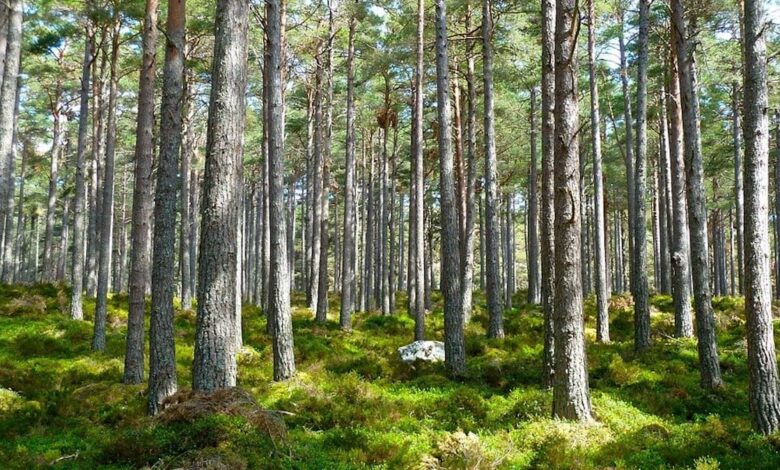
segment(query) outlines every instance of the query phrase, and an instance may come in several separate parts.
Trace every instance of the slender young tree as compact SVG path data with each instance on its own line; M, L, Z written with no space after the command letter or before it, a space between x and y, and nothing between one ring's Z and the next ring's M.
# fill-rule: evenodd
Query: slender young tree
M555 368L553 403L553 416L581 421L592 421L584 338L582 284L580 276L580 227L581 223L579 145L578 138L579 120L577 62L576 49L579 19L576 0L558 0L556 10L555 59L555 95L556 99L555 140L555 236L556 243L555 258Z
M152 273L152 299L150 329L150 365L148 394L148 408L151 415L160 411L163 400L177 391L177 386L173 316L175 230L177 195L177 176L183 131L182 116L186 7L185 0L169 0L166 27L166 42L160 128L160 148L155 197Z
M445 337L445 364L450 376L462 376L466 370L461 282L461 271L459 231L455 192L454 166L451 142L448 47L446 0L436 0L436 60L437 82L437 107L439 126L438 146L439 156L442 226L441 251L443 259L442 290L444 301Z
M487 296L489 320L488 337L495 338L504 338L501 284L499 273L500 230L499 213L499 199L497 179L497 164L493 102L493 57L492 34L493 23L491 8L491 0L483 0L482 17L482 52L483 58L484 116L485 172L484 179L486 216L485 214L486 244Z
M138 107L136 133L135 161L131 240L131 254L129 284L129 305L125 360L123 382L129 384L138 384L144 380L144 330L145 300L144 296L150 269L149 238L151 211L151 179L153 155L154 95L156 59L157 25L157 16L158 0L147 0L142 39L142 68L139 77Z
M607 282L604 203L604 195L602 167L599 97L596 70L595 33L595 11L594 0L588 0L588 45L591 121L591 139L593 158L595 249L595 279L597 303L597 342L610 342L608 307L609 302Z
M541 235L542 303L544 318L543 376L544 386L553 387L554 365L554 305L555 291L554 194L555 113L555 31L556 3L552 0L542 0L542 84L541 88L542 140L542 182Z
M688 37L682 0L670 0L672 15L672 33L676 46L682 106L685 162L691 262L696 319L701 380L702 387L706 389L719 388L723 385L718 358L715 331L714 316L711 301L710 278L708 254L708 240L703 177L703 158L701 144L700 119L697 76L694 54L695 39ZM696 15L691 15L690 30L696 30Z
M267 0L266 17L269 74L268 72L268 118L269 206L269 221L275 229L270 232L269 317L273 317L273 334L274 380L279 381L289 379L295 375L292 322L290 307L290 278L288 272L283 189L284 157L284 133L282 83L282 45L283 41L282 6L281 0Z
M206 157L201 214L202 221L198 281L198 305L193 372L193 390L206 391L236 386L235 326L237 232L239 211L239 188L244 140L247 45L247 23L248 3L244 0L218 0L216 7L215 38L211 95L208 119ZM284 232L283 216L272 232Z
M528 286L527 299L529 303L538 304L541 300L541 283L539 265L539 243L537 227L538 213L537 178L537 121L536 117L537 95L537 90L534 86L531 90L530 124L531 128L531 158L528 189L527 239L528 249Z
M748 352L748 362L750 371L749 394L750 408L755 429L764 434L770 434L780 429L780 400L772 316L772 291L770 282L768 204L769 145L768 102L765 2L761 0L744 0L744 91L745 199L746 309Z
M647 272L646 214L647 166L647 81L648 59L649 17L650 0L639 0L639 32L638 43L639 49L637 87L636 144L636 155L634 183L634 237L634 250L632 266L634 272L632 283L634 302L635 341L634 346L636 351L643 351L650 347L650 323L649 300Z

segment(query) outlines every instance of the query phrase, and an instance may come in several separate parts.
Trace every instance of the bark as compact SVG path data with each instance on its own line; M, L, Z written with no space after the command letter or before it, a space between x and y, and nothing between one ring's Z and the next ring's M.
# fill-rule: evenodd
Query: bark
M461 241L463 248L463 278L462 283L464 318L466 324L471 320L473 305L474 249L475 235L474 231L475 223L475 192L477 176L476 150L477 140L476 134L477 130L476 125L477 96L475 80L475 59L474 48L477 41L472 39L467 44L467 66L466 75L468 103L466 121L466 137L467 141L466 150L467 177L466 186L466 212L464 236ZM472 30L471 19L472 13L470 4L467 4L466 21L466 31Z
M247 22L248 4L241 0L219 0L216 11L214 59L212 67L212 86L208 122L205 175L204 176L199 266L197 319L193 371L193 390L206 391L236 386L235 332L235 300L239 205L245 115ZM272 233L284 232L284 226L276 225Z
M411 211L413 220L414 238L410 246L414 245L414 296L413 315L415 319L415 340L425 340L425 271L424 267L425 249L425 234L424 205L425 198L424 183L423 103L424 69L424 33L425 9L424 0L417 0L416 66L414 80L415 96L414 103L413 150L412 155L414 172L413 177L414 207Z
M666 106L666 91L662 88L660 95L659 110L659 130L660 140L658 171L661 188L659 193L661 212L660 216L661 246L661 292L667 294L672 292L671 270L671 241L673 237L672 232L672 214L671 179L670 152Z
M581 219L579 199L579 146L577 132L579 127L577 95L578 91L576 46L578 30L576 0L559 0L557 4L555 44L555 91L556 103L555 136L555 277L555 363L553 406L553 415L559 418L583 421L592 421L584 340L582 285L580 277L580 229Z
M321 250L321 235L322 221L321 217L323 192L322 173L323 169L322 134L322 77L323 73L322 58L322 50L318 49L315 60L316 64L314 97L313 124L314 128L313 147L312 190L311 220L312 225L311 248L311 260L307 297L310 309L316 314L317 308Z
M635 252L634 239L636 231L634 227L635 217L636 192L635 187L634 150L632 109L629 95L628 70L626 59L626 50L624 41L625 29L624 21L625 11L621 8L619 15L620 31L619 40L620 69L622 89L624 110L625 142L625 153L628 211L628 229L627 236L628 242L629 266L633 267L629 270L629 277L631 293L634 294L634 287L636 283L634 279L635 270L633 269Z
M5 244L3 252L3 260L2 281L7 284L13 281L13 245L10 241L13 230L12 215L12 200L14 196L14 180L13 176L14 156L14 137L16 125L16 106L18 90L18 80L21 64L22 29L23 15L23 0L11 0L7 5L7 39L5 57L0 94L0 221L5 220Z
M504 338L503 321L503 311L499 273L499 252L500 248L499 233L500 227L498 208L499 199L497 183L497 163L493 103L493 60L492 31L493 23L491 9L491 0L483 0L482 38L483 48L484 126L485 166L484 184L485 190L485 228L488 313L489 317L488 338Z
M597 302L597 342L610 342L608 313L609 297L607 283L605 229L604 204L604 195L602 165L600 121L599 96L596 72L595 37L595 15L594 0L588 0L588 44L591 122L591 135L593 160L594 203L595 247L595 282Z
M282 7L280 0L268 0L266 17L269 52L269 92L268 96L269 120L268 158L269 166L269 220L274 229L270 234L269 313L274 319L273 343L274 369L274 381L286 380L295 375L292 323L290 307L290 280L286 257L287 251L284 218L283 178L284 168L283 156L284 132L282 89L282 44L283 40Z
M545 386L552 387L554 372L554 317L555 281L554 203L555 193L554 189L555 115L555 65L554 61L556 4L551 0L542 0L542 84L541 88L542 146L542 154L541 237L541 275L542 305L544 318L543 381Z
M83 320L82 292L83 288L84 253L84 228L85 222L84 218L86 191L85 184L85 174L87 135L89 123L89 96L91 72L91 65L93 60L94 46L94 37L91 30L87 26L81 79L78 136L75 177L74 215L72 260L71 267L71 306L70 315L73 320Z
M683 126L678 67L676 55L676 42L672 40L669 67L669 95L666 103L669 117L669 136L672 197L672 221L673 229L671 257L672 269L672 293L674 301L675 315L675 337L692 337L694 332L690 306L690 299L689 234L687 214L687 203L683 141Z
M51 107L53 123L52 132L52 147L50 153L50 167L46 217L46 226L43 257L44 274L43 279L50 282L54 279L56 264L53 260L54 252L54 232L57 195L57 184L59 176L59 160L63 144L63 107L61 103L63 88L61 79L56 80L54 96L51 101Z
M57 264L57 268L55 278L57 282L65 282L65 277L67 261L68 248L70 239L69 235L70 219L70 201L64 198L63 203L60 243Z
M442 273L442 292L444 299L444 319L445 367L451 376L462 376L466 370L461 282L461 257L455 191L455 183L451 142L448 48L446 4L445 0L436 0L436 54L437 88L437 110L439 126L438 147L440 176L441 224L442 228L441 239L442 256L444 261L444 269ZM489 38L486 32L483 37L487 43ZM490 0L485 0L487 6Z
M671 0L672 11L673 35L676 45L682 103L684 130L684 144L691 260L701 379L701 386L706 389L718 389L723 385L718 358L709 277L707 227L705 209L705 197L703 179L703 158L701 144L697 75L694 54L694 39L687 37L682 0ZM691 20L690 31L696 31L696 19L694 15Z
M650 0L640 0L639 50L637 88L636 145L636 155L634 183L634 216L633 227L634 249L632 263L633 272L632 283L634 302L634 311L635 333L634 347L636 351L644 351L650 347L650 323L649 300L647 272L646 213L646 199L645 194L647 190L646 174L647 170L647 80L648 58L649 16Z
M98 225L98 270L94 330L92 345L93 351L104 351L106 344L107 299L110 272L110 265L112 246L114 182L114 173L117 133L116 103L118 94L118 71L119 39L121 24L119 14L115 13L112 35L110 69L108 107L105 150L104 175L102 185L102 203L99 208L100 217L95 220Z
M150 270L150 258L149 241L152 206L151 192L152 188L151 179L153 156L154 95L156 56L158 0L147 0L142 40L143 47L142 58L142 68L139 80L138 109L136 133L135 161L131 240L131 252L129 286L129 306L124 374L123 382L129 384L141 383L144 378L144 342L145 290Z
M737 270L738 288L738 292L741 296L745 291L744 278L745 274L744 267L744 200L742 157L740 116L738 90L738 86L735 82L732 86L733 103L732 108L732 127L734 151L735 195L736 223Z
M354 11L349 19L349 43L347 47L347 143L346 166L346 179L344 191L344 241L342 245L341 266L342 277L341 300L341 308L339 312L339 325L342 330L352 331L352 315L355 311L355 291L356 287L355 274L355 234L354 229L357 222L355 215L355 67L355 33L357 20Z
M537 179L537 127L536 110L537 92L536 88L532 88L531 93L531 112L530 116L531 136L531 158L529 178L528 201L528 235L527 239L528 243L528 286L527 299L529 303L535 304L539 304L541 300L541 284L539 264L539 243L537 227L538 213Z
M750 371L749 394L750 409L755 429L764 434L769 434L780 429L780 406L777 365L774 342L769 258L768 213L769 191L768 187L769 157L768 102L765 8L761 0L745 0L744 26L745 30L744 53L744 82L745 200L744 222L745 226L746 308L748 351L748 362Z
M179 258L181 281L181 301L183 309L192 309L192 294L191 263L195 262L191 257L190 239L192 228L192 217L190 195L192 182L193 136L193 122L194 118L193 101L186 70L183 80L184 90L183 94L182 115L183 140L181 150L181 187L180 191L181 203L180 252Z
M174 259L176 233L175 228L177 196L177 174L183 133L182 108L184 85L185 0L169 0L166 28L166 42L161 105L160 138L160 148L155 195L152 276L152 297L150 329L150 365L148 394L148 409L150 414L161 412L163 400L177 391L177 384L173 319ZM232 136L240 142L241 135Z

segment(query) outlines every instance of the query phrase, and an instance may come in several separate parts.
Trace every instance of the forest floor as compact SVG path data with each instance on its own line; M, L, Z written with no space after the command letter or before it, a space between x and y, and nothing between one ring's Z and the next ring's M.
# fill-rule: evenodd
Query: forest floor
M706 393L698 387L696 341L673 339L672 301L666 296L653 296L653 347L640 357L632 351L632 308L627 298L615 297L610 305L612 344L594 344L593 300L586 302L589 374L596 424L584 425L550 419L552 393L541 387L542 315L538 308L522 304L506 312L506 340L485 340L484 297L477 296L474 322L467 329L468 376L459 383L446 378L440 365L409 366L399 361L396 349L413 338L413 321L404 312L388 318L373 314L357 314L352 333L341 332L337 326L338 299L332 294L328 324L314 324L301 296L294 296L295 351L299 375L288 383L272 383L271 352L264 319L255 307L246 307L243 327L246 346L239 357L239 386L264 409L281 411L287 431L267 425L276 419L240 406L224 413L198 412L160 419L145 417L144 386L121 386L127 298L115 295L109 302L109 333L106 353L90 353L92 301L86 302L86 321L71 321L67 316L69 296L64 288L49 285L0 287L0 467L12 469L55 468L284 468L307 469L370 468L630 468L761 469L780 468L780 436L763 437L750 431L743 300L734 298L716 298L719 350L726 387L717 393ZM190 388L195 324L195 312L177 310L175 323L179 388ZM436 296L434 312L428 316L427 334L433 339L442 337L441 299Z

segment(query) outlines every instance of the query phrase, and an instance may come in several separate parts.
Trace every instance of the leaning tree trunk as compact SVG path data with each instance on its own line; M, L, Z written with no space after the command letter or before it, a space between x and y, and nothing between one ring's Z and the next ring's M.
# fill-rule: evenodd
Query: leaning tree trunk
M580 275L580 227L581 223L579 182L578 95L576 44L577 40L577 0L559 0L557 4L555 46L555 95L556 99L555 140L555 276L555 367L553 406L553 415L559 418L592 421L584 338L582 286Z
M107 299L110 271L110 262L112 251L113 212L114 186L114 172L117 137L117 127L116 104L118 93L118 81L119 39L121 24L118 13L115 13L111 50L108 106L105 151L104 173L102 191L98 232L98 271L94 329L92 344L93 351L104 351L106 344Z
M152 274L152 299L150 325L150 365L148 395L148 409L151 415L161 411L163 401L175 392L177 388L173 315L175 232L177 194L177 174L181 149L183 126L182 122L184 82L185 0L169 0L166 28L166 43L160 128L160 147L155 196ZM234 138L241 139L240 133Z
M343 228L344 236L342 248L342 291L339 322L341 329L349 331L352 327L352 315L355 309L355 291L356 287L355 272L355 235L354 228L356 224L355 209L355 114L354 65L356 22L355 13L352 13L349 23L349 30L347 68L346 153L344 216Z
M723 386L717 352L714 318L711 301L707 230L703 173L703 158L701 144L697 75L694 56L694 39L687 37L683 5L681 0L671 0L673 37L676 45L682 103L685 163L687 188L688 216L695 306L701 379L701 385L706 389L714 389ZM696 16L691 19L691 30L696 30Z
M634 185L634 219L633 223L634 231L634 250L632 262L633 273L632 280L634 303L634 314L635 330L634 347L636 351L644 351L650 347L650 321L648 283L647 275L646 210L646 199L645 194L647 190L646 174L647 160L647 79L648 57L649 16L650 0L640 0L639 51L637 87L636 144L636 155Z
M284 131L281 75L283 30L282 23L282 6L280 0L269 0L266 5L267 16L266 20L269 51L269 89L267 105L269 109L268 155L269 167L269 221L275 229L270 232L269 315L273 317L273 346L274 380L285 380L295 375L292 322L290 307L290 280L287 261L286 235L283 187L284 179L284 163L283 159Z
M554 365L554 318L555 276L554 209L554 190L555 114L555 73L554 58L555 44L554 40L555 30L556 4L551 0L542 0L542 84L541 88L542 100L542 179L541 236L541 275L542 303L544 319L543 374L544 386L553 387Z
M690 308L689 233L687 215L687 204L683 142L683 127L679 79L675 41L672 41L669 65L670 76L668 77L669 89L669 96L666 104L669 118L669 136L672 196L673 230L671 259L672 257L672 272L673 296L675 311L675 337L693 337L693 325Z
M142 67L139 80L138 107L136 134L135 161L131 239L131 254L129 284L129 306L124 374L123 383L134 384L141 383L144 378L144 337L145 291L150 269L149 235L152 206L151 192L152 188L151 182L153 155L154 98L157 31L157 14L158 0L147 0L146 15L143 28L143 44Z
M597 342L610 342L608 307L609 300L607 282L604 205L604 194L602 168L599 98L596 71L595 38L595 23L594 0L588 0L588 42L589 74L591 102L591 132L593 159L594 200L595 250L595 282L597 302Z
M235 307L237 235L240 193L239 188L243 151L243 136L245 116L247 20L248 4L242 0L219 0L217 4L211 98L209 110L205 170L203 190L198 289L198 305L193 372L193 390L207 391L236 386L235 331ZM284 232L282 216L272 233Z
M451 144L448 49L446 5L445 0L436 0L436 60L437 82L437 107L439 127L438 142L440 177L441 223L441 245L444 267L442 274L442 293L444 298L445 342L445 366L451 376L462 376L465 372L465 350L460 266L461 268L458 219L455 195L455 184L453 158Z
M488 337L501 339L504 335L503 324L503 312L499 272L499 258L500 244L498 231L500 227L498 208L499 198L497 183L497 163L493 103L493 64L491 0L483 0L482 38L483 48L484 116L485 174L484 178L486 215L485 216L485 227L487 286L487 296L489 320Z
M769 191L768 186L769 155L768 102L765 8L762 0L745 0L744 77L745 203L746 300L748 359L750 374L749 398L754 427L763 434L770 434L780 429L780 407L777 365L773 331L772 294L769 263L768 210Z

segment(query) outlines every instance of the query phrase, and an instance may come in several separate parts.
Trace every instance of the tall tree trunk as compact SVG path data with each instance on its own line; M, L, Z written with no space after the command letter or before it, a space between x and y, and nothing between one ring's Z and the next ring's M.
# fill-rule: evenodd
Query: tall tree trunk
M269 220L274 229L270 233L269 316L274 317L273 346L274 380L285 380L295 375L292 322L290 307L290 279L288 271L286 239L284 219L283 179L284 175L284 129L282 91L282 44L283 40L282 5L280 0L269 0L266 5L267 16L266 20L269 52L269 89L267 106L269 110L268 156L269 168Z
M672 265L672 275L673 295L675 310L675 337L692 337L694 332L690 306L690 299L689 234L687 212L687 203L683 141L683 126L679 78L676 47L676 41L672 40L668 82L669 86L669 95L666 103L669 117L669 135L672 196L673 230L671 259Z
M473 295L475 223L475 192L477 176L476 151L476 115L477 103L475 77L475 58L474 49L476 40L472 39L467 42L467 67L466 74L468 106L466 120L467 138L466 153L467 175L465 200L466 208L465 226L463 239L461 240L463 261L462 287L463 295L464 322L468 323L471 319L473 307ZM472 27L471 22L472 13L471 4L467 2L466 11L466 30L470 31Z
M18 78L20 73L21 59L23 8L23 0L10 0L6 7L7 21L7 39L3 72L0 90L0 176L0 222L5 221L5 243L3 257L2 281L9 284L12 280L14 267L13 262L13 245L10 241L13 230L12 215L12 200L14 196L14 180L13 176L14 154L14 137L16 126L16 106L18 90Z
M591 421L587 368L585 353L582 296L582 285L580 277L580 229L581 219L579 199L579 184L578 95L576 44L578 31L576 0L558 0L556 13L555 56L555 95L556 99L555 140L555 236L556 243L555 258L555 358L556 356L553 401L553 415L559 418Z
M414 78L414 100L413 141L412 155L414 172L413 177L414 207L411 211L413 220L414 234L414 265L413 269L414 279L414 292L415 302L413 306L413 313L415 320L415 340L423 340L425 336L425 269L424 265L425 251L425 229L424 206L425 199L424 182L423 114L424 96L424 37L425 9L424 0L417 0L416 60L416 66Z
M123 382L129 384L141 383L144 378L144 338L145 290L150 269L150 256L149 243L150 229L149 222L152 210L151 180L153 156L154 97L157 31L157 16L158 0L147 0L142 40L143 45L142 66L139 81L138 108L137 116L133 202L131 236L131 252L129 286L129 306L124 375Z
M634 279L635 269L633 269L635 252L635 231L634 224L636 220L635 213L636 200L634 158L633 121L628 79L629 72L626 58L625 35L625 11L621 5L619 13L620 34L618 38L619 42L620 69L624 110L626 179L627 185L628 231L626 235L628 242L628 261L631 268L628 274L631 293L635 295L634 288L636 283Z
M500 224L498 210L499 197L497 183L497 163L493 103L493 58L492 35L493 22L491 8L491 0L483 0L482 38L483 52L484 122L485 168L484 182L485 192L485 229L488 313L489 317L488 337L495 338L503 338L504 334L503 325L503 311L499 273L499 228Z
M554 365L554 325L555 273L554 206L555 192L554 188L555 116L555 33L556 3L552 0L542 0L542 71L541 102L542 120L542 164L541 253L542 304L544 319L543 376L544 386L553 387Z
M591 102L591 135L593 158L595 247L595 282L597 302L597 342L609 342L609 316L608 312L609 300L608 288L605 234L604 197L602 166L600 121L599 98L596 70L595 39L595 13L594 0L588 0L588 41L589 75Z
M318 296L321 249L321 234L322 222L321 218L323 191L322 173L323 169L322 134L322 78L323 73L322 58L322 49L318 48L315 59L316 65L313 109L314 128L313 147L312 192L311 218L312 222L311 251L311 261L307 298L310 308L316 315Z
M672 198L671 182L672 176L670 162L670 153L668 123L666 107L666 90L662 87L660 94L659 107L659 133L660 137L658 170L659 174L659 181L661 186L659 195L661 210L660 218L661 232L661 291L667 295L672 292L671 270L671 243L673 237L672 208L673 203Z
M119 12L114 13L111 49L108 108L106 134L104 172L102 187L102 203L99 209L101 215L97 218L98 226L98 264L97 291L95 312L94 331L92 342L92 351L104 351L106 344L107 299L110 272L110 264L112 244L113 216L114 179L115 154L117 139L117 130L116 103L118 95L118 81L119 39L121 24Z
M46 226L43 258L44 274L43 279L50 282L54 279L56 263L53 262L54 252L54 235L55 217L57 197L57 184L59 176L59 160L62 149L64 135L63 130L61 99L63 90L62 87L61 79L58 79L55 88L55 94L52 100L52 116L53 120L52 141L52 147L50 153L50 168L47 203L46 220Z
M185 0L169 0L166 28L166 42L160 128L160 149L155 196L152 274L152 299L150 329L150 365L148 395L148 409L151 415L161 411L162 402L177 390L173 316L175 230L177 195L177 176L183 129L184 60L186 8ZM240 143L240 134L232 136ZM241 107L232 108L240 113Z
M744 279L745 274L744 269L744 207L743 173L742 162L741 134L738 86L736 82L732 84L733 105L732 106L732 128L734 151L735 194L736 222L737 271L738 285L738 292L741 296L745 292Z
M748 356L750 372L749 401L754 427L763 434L769 434L780 429L780 406L777 365L772 322L772 300L769 263L768 210L769 131L768 126L768 94L766 60L766 31L764 2L760 0L745 0L744 83L745 92L744 101L745 179L745 206L744 219L745 227L746 305Z
M181 205L180 250L179 263L181 279L181 301L183 309L192 309L192 294L191 265L194 261L191 257L190 239L192 227L192 217L190 195L192 183L191 179L193 151L193 125L194 115L192 95L189 84L188 74L185 70L183 81L182 125L181 168L181 187L180 191Z
M347 96L346 125L346 145L344 218L343 225L344 236L342 248L342 290L339 321L341 329L350 331L352 327L352 315L355 310L355 291L356 287L355 270L355 260L356 256L354 230L356 225L355 202L356 189L355 172L355 68L354 60L355 56L356 13L352 12L349 22L348 52L347 61Z
M531 112L530 116L531 136L531 156L528 191L528 238L528 286L527 299L529 303L535 304L539 304L541 300L541 283L539 265L539 244L537 227L538 213L537 176L537 121L536 116L537 94L537 90L534 86L531 91Z
M87 136L89 124L89 96L91 71L94 54L94 33L87 25L83 59L80 95L80 103L75 181L73 243L71 271L71 306L70 315L73 320L83 320L83 311L82 298L83 288L85 217L84 217L86 193L85 182L85 172Z
M219 0L216 9L214 60L212 67L212 86L209 113L202 209L201 213L203 229L201 233L198 288L198 305L193 372L193 390L208 391L235 386L236 380L235 335L235 294L239 206L245 115L247 22L248 4L241 0ZM272 233L284 232L284 225L276 224ZM283 212L278 223L284 221Z
M634 300L635 339L634 346L636 351L643 351L650 347L650 321L648 283L647 275L646 210L646 199L645 194L647 190L646 176L647 156L647 86L649 19L650 0L640 0L640 19L638 45L639 49L637 88L636 145L636 155L633 198L634 202L634 216L633 227L634 251L632 259L633 274L632 279L632 289Z
M451 141L447 23L446 4L445 0L436 0L436 54L437 88L437 109L439 126L438 147L439 153L441 216L441 244L444 267L442 274L442 291L444 299L444 320L445 366L451 376L461 376L466 372L463 315L461 284L461 256L457 212L455 196L455 184ZM489 40L488 32L482 37ZM490 92L486 92L486 102L488 98ZM488 65L485 70L490 70Z
M697 75L694 56L694 40L687 37L683 6L681 0L671 0L673 36L676 44L682 103L684 130L684 144L691 257L701 379L701 385L706 389L713 389L722 387L722 381L718 359L709 277L707 227L705 209L705 199L703 179L703 158L701 144ZM692 16L690 30L696 30L696 17Z

